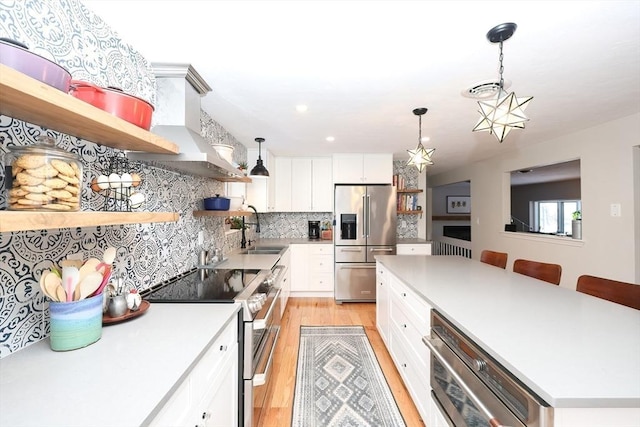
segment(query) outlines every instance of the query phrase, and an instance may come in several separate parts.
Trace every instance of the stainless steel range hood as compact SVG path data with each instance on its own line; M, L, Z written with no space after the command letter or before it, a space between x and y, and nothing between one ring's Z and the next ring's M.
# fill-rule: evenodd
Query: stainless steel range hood
M162 154L135 152L128 152L127 157L132 160L148 162L187 174L215 178L224 178L243 177L242 173L219 155L210 143L200 135L201 97L212 90L190 64L152 63L157 85L156 103L153 118L154 124L150 131L177 144L180 150L179 154Z

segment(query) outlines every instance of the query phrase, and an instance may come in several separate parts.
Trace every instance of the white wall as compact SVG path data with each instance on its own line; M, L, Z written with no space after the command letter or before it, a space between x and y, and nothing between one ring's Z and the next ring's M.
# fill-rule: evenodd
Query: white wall
M563 266L561 286L574 289L579 274L590 274L628 282L638 282L640 266L640 244L636 241L638 237L638 190L640 173L633 168L639 165L637 150L640 143L640 113L525 148L511 150L503 155L441 174L430 176L428 180L429 188L466 180L471 180L472 212L471 216L473 257L477 259L482 249L491 249L510 253L507 269L512 269L513 260L520 258L557 263ZM504 233L504 224L509 222L510 204L510 182L508 172L517 169L566 161L579 158L581 162L581 185L583 221L583 241L551 236L530 236L524 233ZM622 205L622 216L610 217L610 206L614 202Z

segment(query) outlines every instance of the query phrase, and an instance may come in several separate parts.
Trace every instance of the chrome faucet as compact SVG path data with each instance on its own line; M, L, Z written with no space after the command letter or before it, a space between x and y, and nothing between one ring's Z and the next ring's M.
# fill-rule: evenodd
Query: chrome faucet
M242 236L241 241L241 247L242 249L246 248L247 241L246 239L245 230L246 226L252 225L256 225L256 233L260 233L260 226L258 213L256 209L253 205L248 205L248 208L254 211L255 213L256 218L256 222L254 223L246 223L244 218L245 218L243 215L242 220L242 225L241 232Z

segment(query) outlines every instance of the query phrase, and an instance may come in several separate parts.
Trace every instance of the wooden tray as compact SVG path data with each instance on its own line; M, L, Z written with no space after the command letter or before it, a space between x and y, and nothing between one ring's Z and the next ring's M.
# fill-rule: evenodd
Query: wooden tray
M103 318L102 321L103 325L107 325L117 323L131 319L139 316L143 314L149 308L150 304L147 300L141 300L140 308L136 311L128 310L124 315L117 317L110 317L107 313L103 314Z

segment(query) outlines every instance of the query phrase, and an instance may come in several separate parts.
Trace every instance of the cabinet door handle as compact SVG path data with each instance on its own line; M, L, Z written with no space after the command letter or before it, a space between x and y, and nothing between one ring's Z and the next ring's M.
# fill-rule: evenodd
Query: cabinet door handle
M402 293L402 296L405 297L408 295L406 293Z
M226 346L228 345L220 345L220 351L226 351L228 347Z
M407 328L407 324L403 324L403 326L402 324L403 328L407 329L405 328Z

